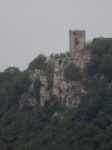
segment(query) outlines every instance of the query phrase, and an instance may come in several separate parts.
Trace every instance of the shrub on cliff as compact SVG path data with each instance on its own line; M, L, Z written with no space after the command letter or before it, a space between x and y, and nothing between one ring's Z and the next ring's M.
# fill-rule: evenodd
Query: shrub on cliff
M101 60L101 64L99 66L99 72L104 76L105 76L107 81L110 82L112 79L112 54L108 54L110 53L103 55L102 59Z
M64 75L66 80L72 80L70 81L75 80L76 80L76 81L80 79L81 78L81 74L79 70L79 67L77 66L73 63L72 63L68 65L64 71Z
M41 69L39 70L45 69L46 65L46 61L47 57L45 55L41 54L39 55L30 63L29 64L28 69L32 70L37 69Z
M87 62L85 66L85 70L89 76L92 76L99 72L98 67L99 69L100 61L100 60L98 56L93 56L89 62L88 63Z
M102 56L103 58L103 55L108 53L112 53L112 38L103 38L105 39L99 38L94 38L92 43L91 44L91 50L92 54L96 55L101 58Z
M56 54L52 53L49 57L50 57L54 59L59 59L57 58L62 59L66 58L65 57L70 55L70 53L68 51L64 53L59 53L61 54L57 53Z

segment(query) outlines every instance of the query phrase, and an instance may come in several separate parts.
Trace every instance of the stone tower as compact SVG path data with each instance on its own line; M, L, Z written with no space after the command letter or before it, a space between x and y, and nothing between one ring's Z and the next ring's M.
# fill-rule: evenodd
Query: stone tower
M69 51L71 55L73 55L77 53L78 52L83 49L83 47L86 42L86 34L85 30L69 30Z

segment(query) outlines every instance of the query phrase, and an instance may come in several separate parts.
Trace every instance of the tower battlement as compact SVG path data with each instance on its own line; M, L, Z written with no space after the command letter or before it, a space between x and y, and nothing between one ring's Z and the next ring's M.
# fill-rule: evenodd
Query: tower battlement
M69 51L71 55L73 55L80 51L82 49L83 49L84 44L85 46L86 40L86 34L85 30L69 30Z

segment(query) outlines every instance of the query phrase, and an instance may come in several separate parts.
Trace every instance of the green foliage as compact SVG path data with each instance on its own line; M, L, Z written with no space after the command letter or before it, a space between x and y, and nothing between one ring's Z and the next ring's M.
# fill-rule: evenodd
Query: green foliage
M111 53L112 51L112 38L106 38L102 39L100 38L96 38L92 40L94 41L91 43L91 50L92 54L94 54L98 56L99 57L103 57L103 55L109 52Z
M10 109L15 105L18 105L20 98L22 93L27 91L29 87L30 83L29 76L29 72L27 70L22 72L17 68L13 67L8 67L10 68L7 68L4 72L0 73L0 115L1 117L4 113L6 111Z
M9 82L11 82L14 77L18 74L20 73L20 71L18 67L8 67L8 68L3 71L5 72L0 72L0 86L2 83L3 82L7 80Z
M22 93L26 92L28 89L30 84L30 80L28 79L29 77L29 73L27 69L26 71L22 72L19 73L15 78L15 79L11 85L11 94L10 98L11 100L9 101L15 102L19 102L20 97Z
M68 51L67 52L58 54L57 52L56 54L52 53L49 57L50 57L54 59L59 59L57 58L62 59L63 59L67 56L71 56L70 55Z
M98 70L100 63L99 57L95 56L94 55L88 63L86 63L85 68L86 73L87 72L89 76L92 76L96 74L97 72L98 74L99 68Z
M60 113L65 109L60 103L58 98L54 96L49 100L45 103L44 107L40 108L35 108L34 110L30 108L24 108L24 112L16 108L14 109L12 108L4 113L0 118L0 129L1 127L0 136L1 145L0 143L0 149L4 150L8 148L17 150L22 149L35 149L44 150L42 149L51 150L53 149L58 150L74 150L72 149L81 150L81 149L88 150L94 150L111 149L112 135L112 88L108 89L105 87L107 86L103 87L106 83L102 81L98 87L93 91L91 91L84 95L81 100L81 103L77 109L71 108L67 110L63 113L63 119L55 118L51 119L52 114L56 111ZM35 84L39 82L39 78L36 79Z
M36 58L30 63L29 64L28 68L29 70L40 69L40 70L45 69L46 65L46 61L47 57L45 55L41 54L36 57L38 58Z
M47 64L45 69L43 70L41 70L41 74L45 76L47 76L48 79L51 79L53 76L53 68L52 64Z
M46 101L45 106L41 108L35 108L35 110L29 109L25 109L21 111L18 109L13 110L12 108L3 115L0 119L0 129L1 127L0 136L1 145L0 143L0 149L5 150L5 149L9 149L9 145L11 146L10 149L21 149L19 148L26 149L35 149L43 147L43 146L51 143L53 139L53 137L51 133L45 134L44 136L43 132L44 130L46 131L48 124L53 113L53 112L62 110L61 105L56 99L56 97L52 97L50 101ZM55 119L50 123L56 125L56 121L57 122L57 124L59 119ZM42 137L41 135L42 133Z
M109 83L112 79L112 75L111 77L112 71L112 54L108 54L110 53L106 54L105 54L101 60L101 64L99 66L99 71L102 75L106 77L106 78Z
M83 97L81 103L80 107L81 105L81 107L85 105L86 105L86 107L80 110L79 110L82 115L81 119L82 118L87 121L89 121L93 118L96 117L97 113L98 115L99 109L101 112L105 104L108 99L108 98L110 95L110 94L107 90L106 88L100 88L98 89L96 90L98 91L92 91L88 92L88 94Z
M3 71L8 75L17 75L20 71L18 67L17 68L13 67L9 67Z
M92 43L88 44L90 49L91 47L93 56L90 61L86 65L85 69L88 76L86 78L89 76L93 77L94 75L99 74L104 77L100 82L97 82L96 86L91 90L82 96L81 101L77 109L72 108L65 110L64 106L61 104L60 99L55 96L51 96L49 100L45 102L44 107L37 107L33 108L26 106L21 110L20 110L18 105L20 97L23 92L27 92L30 84L29 78L29 74L28 70L21 72L18 68L12 67L7 68L4 72L0 72L0 136L0 150L8 150L6 149L14 150L18 150L22 149L27 150L72 150L112 150L112 86L108 87L112 80L111 73L112 75L112 66L111 39L94 39ZM53 69L52 65L46 65L45 70L44 68L45 62L43 58L42 69L38 60L37 66L33 64L29 66L33 69L40 68L43 75L47 75L48 79L48 90L52 89ZM65 70L65 76L67 80L78 80L81 78L79 68L72 63ZM40 98L40 87L41 85L39 77L35 81L32 96L34 95L38 102ZM64 110L63 119L59 119L58 117L52 118L53 114L57 111L59 116ZM92 80L90 86L94 86L93 80ZM60 88L60 93L62 92Z
M90 50L91 49L91 45L92 41L87 41L84 47L84 50Z
M74 119L76 111L74 108L69 108L71 109L65 110L67 111L63 113L64 117L64 120L67 120Z
M90 43L89 48L91 49L92 57L89 62L85 65L85 70L90 77L92 77L97 74L101 75L99 76L104 76L106 78L107 82L110 82L112 79L111 75L112 71L112 38L100 39L102 38L98 38L96 39L92 39L94 40Z
M81 77L80 70L79 72L79 67L77 67L74 63L70 63L72 64L68 65L64 71L64 73L65 79L69 81L69 80L73 81L71 80L76 80L76 81L80 79Z
M0 94L2 98L5 98L6 96L10 91L10 86L11 88L10 82L6 80L7 81L2 82L0 88Z

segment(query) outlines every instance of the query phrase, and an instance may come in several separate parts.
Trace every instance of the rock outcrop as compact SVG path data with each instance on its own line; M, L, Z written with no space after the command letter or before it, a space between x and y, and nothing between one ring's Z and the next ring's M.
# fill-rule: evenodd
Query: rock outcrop
M40 77L40 70L35 69L35 70L29 72L29 78L31 82L29 89L29 91L25 93L24 92L21 96L20 102L19 100L19 105L20 109L22 109L24 105L35 107L38 103L36 99L35 100L34 96L32 96L31 97L30 92L32 92L34 84L34 82L39 75Z
M40 79L41 83L40 94L40 106L44 106L45 101L49 99L49 92L46 90L48 81L47 80L47 76L42 76L41 74Z
M61 101L65 106L69 108L70 107L77 107L80 102L80 98L81 94L86 93L86 92L83 87L83 86L80 81L70 81L68 82L64 80L64 71L67 66L71 63L75 63L76 65L80 67L81 71L84 67L85 63L87 63L90 59L90 55L89 50L86 54L82 54L76 53L76 55L72 57L67 57L63 60L61 64L59 64L59 60L57 59L55 63L54 70L53 87L53 94L59 97L60 97Z
M52 94L58 97L63 104L68 108L72 107L76 108L80 102L80 98L83 93L86 93L82 84L81 85L81 81L68 81L70 82L65 81L64 76L64 71L67 66L71 63L75 63L76 65L80 67L80 72L84 67L85 63L87 63L90 59L90 55L89 51L86 51L86 53L81 53L83 54L77 53L73 56L68 56L60 61L60 59L57 59L55 60L51 58L48 58L46 62L53 65L54 74L53 79L53 89ZM30 70L30 75L29 77L31 81L31 84L29 88L29 91L30 93L33 89L34 83L37 77L41 78L40 79L41 84L40 93L40 106L44 106L45 101L50 99L50 92L46 90L48 82L47 77L40 74L40 70L36 70L38 69L31 71ZM30 97L29 93L27 92L28 93L23 93L21 96L20 104L20 108L22 108L24 104L27 104L33 107L37 105L38 103L34 97ZM55 113L54 116L56 115Z

